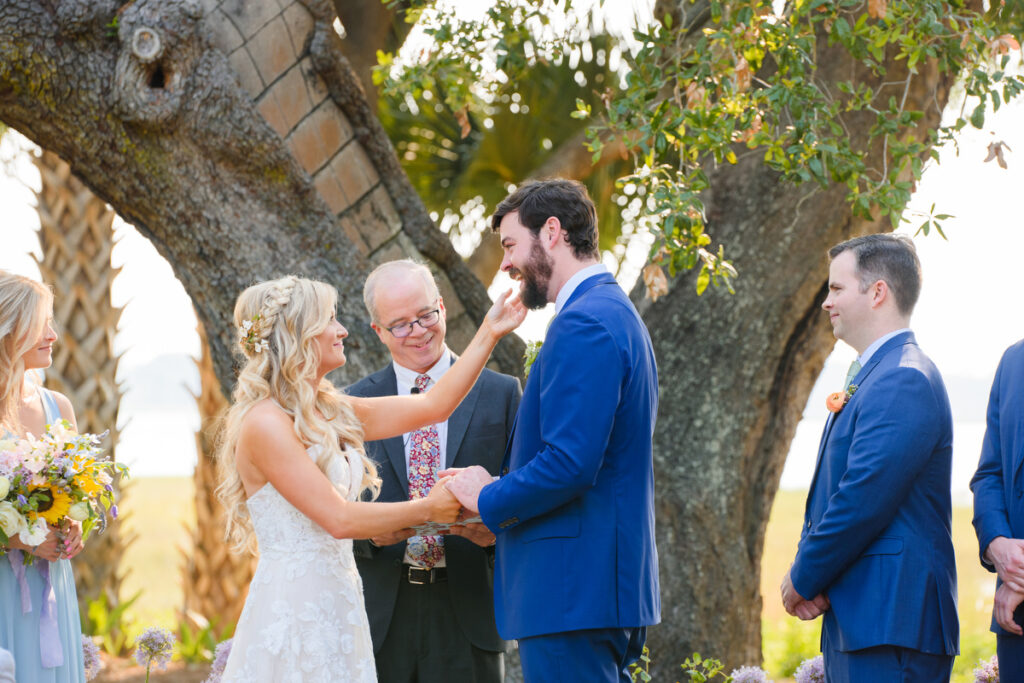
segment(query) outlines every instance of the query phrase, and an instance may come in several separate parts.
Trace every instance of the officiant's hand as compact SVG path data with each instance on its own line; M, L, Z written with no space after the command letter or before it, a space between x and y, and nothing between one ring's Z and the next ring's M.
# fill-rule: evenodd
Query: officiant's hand
M387 534L383 534L369 539L372 544L376 546L385 546L399 543L415 535L415 531L410 528L404 528Z
M996 592L994 600L994 615L997 622L1004 629L1017 635L1024 635L1024 630L1014 621L1014 612L1024 599L1024 593L1015 592L1008 584L1002 583Z
M440 533L443 535L451 534L461 536L482 547L488 547L494 545L496 539L494 534L482 523L472 523L463 525L454 526L449 529Z
M1004 583L1009 585L1015 592L1024 593L1024 539L1005 538L1001 536L993 539L985 553L986 557L996 568L999 577Z
M459 501L447 487L450 477L441 477L431 490L426 499L429 504L429 521L449 524L455 522L459 517L462 507Z

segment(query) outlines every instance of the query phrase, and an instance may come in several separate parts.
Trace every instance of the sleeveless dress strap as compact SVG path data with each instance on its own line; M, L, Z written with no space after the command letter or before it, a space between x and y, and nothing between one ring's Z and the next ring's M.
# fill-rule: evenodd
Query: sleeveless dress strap
M44 409L44 418L46 424L52 424L56 421L62 418L56 399L53 393L47 389L39 386L38 390Z

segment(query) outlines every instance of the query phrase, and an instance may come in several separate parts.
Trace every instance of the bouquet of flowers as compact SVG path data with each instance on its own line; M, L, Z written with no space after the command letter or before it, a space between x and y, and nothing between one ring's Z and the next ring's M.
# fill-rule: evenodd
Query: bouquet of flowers
M84 539L96 527L100 533L106 527L108 513L116 519L117 514L112 484L114 475L127 476L127 467L103 457L99 442L106 435L78 434L65 419L47 426L43 435L38 438L31 435L24 439L0 439L0 542L7 543L15 535L26 545L37 546L45 540L49 526L62 527L68 519L81 522ZM30 561L31 555L26 554L26 561Z

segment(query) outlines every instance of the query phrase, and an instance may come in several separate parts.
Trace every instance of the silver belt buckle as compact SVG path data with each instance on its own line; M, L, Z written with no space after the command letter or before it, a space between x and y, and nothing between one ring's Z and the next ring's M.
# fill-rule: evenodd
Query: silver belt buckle
M421 567L409 566L407 577L409 583L415 585L424 585L432 582L432 574L430 569ZM414 575L423 572L426 576L425 580L418 580L414 578Z

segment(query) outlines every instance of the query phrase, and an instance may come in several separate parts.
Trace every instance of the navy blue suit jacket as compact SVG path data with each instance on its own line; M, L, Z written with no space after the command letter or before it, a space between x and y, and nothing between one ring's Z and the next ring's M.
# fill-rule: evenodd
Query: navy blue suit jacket
M1008 348L1000 361L990 393L987 416L987 426L978 468L970 484L974 497L974 524L979 542L982 564L992 572L996 568L984 560L984 554L992 540L999 536L1010 538L1024 538L1024 478L1020 469L1024 461L1024 340ZM992 619L992 630L998 634L1009 635Z
M958 651L955 562L951 534L951 490L952 416L944 384L936 367L919 348L911 332L896 335L881 346L852 381L858 387L846 406L828 423L820 446L816 471L808 497L803 532L790 576L796 591L807 599L825 592L832 606L824 615L823 629L829 629L829 641L843 652L881 645L894 645L933 654L955 655Z
M632 303L609 273L584 279L552 322L529 375L502 470L502 478L482 490L478 504L484 522L497 536L495 579L496 616L499 632L508 639L586 629L647 626L660 621L658 566L654 535L654 495L652 441L658 403L657 370L649 334Z

